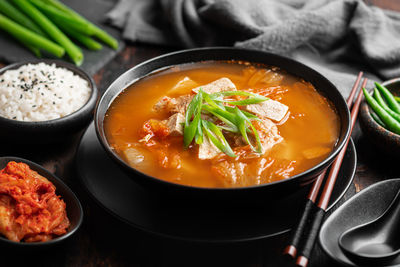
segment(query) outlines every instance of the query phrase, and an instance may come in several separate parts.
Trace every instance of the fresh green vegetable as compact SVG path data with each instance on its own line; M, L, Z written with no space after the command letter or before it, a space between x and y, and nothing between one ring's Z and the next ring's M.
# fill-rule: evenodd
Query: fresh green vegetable
M87 20L79 14L73 10L66 6L64 4L57 0L41 0L47 4L51 5L56 8L57 8L79 20L86 23L90 25L89 27L93 28L94 33L93 35L114 49L118 49L118 41L106 32Z
M262 146L258 132L250 121L255 120L261 121L258 117L250 113L241 110L237 107L225 106L221 103L230 103L234 102L239 103L238 105L259 103L268 99L260 95L241 91L233 91L210 94L205 93L200 87L199 93L190 102L185 115L184 140L184 146L188 147L194 138L197 144L203 143L203 133L204 131L214 145L229 156L236 156L223 136L222 129L234 133L241 134L253 150L258 153L262 153ZM216 125L206 120L201 119L201 113L208 114L214 116L221 121L224 125ZM233 101L224 99L225 96L232 96L234 95L247 96L248 98L240 101L246 101L248 102ZM253 134L256 140L256 149L251 142L248 133Z
M400 114L397 113L391 110L385 102L380 93L378 89L376 88L374 88L374 92L373 95L378 104L391 116L395 119L400 122Z
M7 32L19 40L34 47L39 47L58 57L62 57L66 51L62 47L43 37L23 27L4 16L0 14L0 28Z
M6 0L0 0L0 12L11 19L23 26L39 34L40 35L44 36L43 32L31 19L21 12ZM41 57L40 49L32 45L24 43L24 41L17 37L16 38L33 53L38 57Z
M22 44L29 50L37 57L39 58L41 57L41 53L39 49L38 48L28 44L25 44L24 41L18 38L17 38L21 43Z
M249 119L242 113L240 109L236 107L234 111L237 116L236 121L237 119L237 124L236 124L238 127L240 132L252 149L254 151L258 153L262 153L262 147L260 139L257 131L254 127ZM257 148L254 148L249 139L247 133L247 127L250 126L251 130L256 138Z
M262 121L261 120L261 119L255 115L246 111L242 110L241 111L242 113L246 115L246 117L252 120ZM235 108L227 106L224 108L228 111L233 112Z
M53 22L63 31L72 38L76 40L82 44L86 47L91 50L98 50L102 49L102 45L96 41L89 37L76 31L75 30L70 28L57 18L53 18Z
M386 112L376 101L367 91L365 88L362 88L366 101L373 110L376 113L386 126L387 129L397 134L400 134L400 123L397 121Z
M400 97L394 96L395 100L398 102L400 102Z
M40 35L45 36L45 33L27 16L23 13L21 12L10 3L6 0L1 0L0 3L0 12L4 15L8 17L13 20L17 23Z
M93 35L95 33L95 29L89 24L81 20L75 18L69 14L66 13L50 5L46 5L45 3L40 0L29 0L34 6L53 20L56 19L61 20L66 27L72 29L83 34L89 35Z
M376 113L374 111L370 111L370 114L373 119L380 125L385 128L386 128L386 126Z
M211 122L206 120L202 120L202 126L203 126L208 137L215 146L230 157L236 157L232 149L222 133L222 132L215 124Z
M382 94L383 96L386 100L389 107L395 112L399 114L400 114L400 104L396 101L394 97L387 88L383 86L376 82L375 81L375 85L379 90Z
M46 17L37 9L29 2L26 0L12 0L22 11L32 19L54 40L64 48L66 52L74 62L78 66L82 64L83 60L83 55L81 51L75 44L71 42L69 38L62 32Z
M241 91L222 91L224 92L219 92L213 93L209 96L215 101L217 101L231 104L232 105L244 105L255 104L263 102L269 99L265 97L260 95L249 92ZM242 100L237 100L239 101L233 100L227 100L222 97L226 97L224 96L246 96L249 98Z
M184 135L184 147L187 148L195 137L196 133L200 134L198 130L200 126L201 122L201 113L203 97L203 91L200 89L199 93L195 96L194 97L188 106L185 116ZM191 122L191 119L194 115L194 118ZM198 136L197 140L200 140Z

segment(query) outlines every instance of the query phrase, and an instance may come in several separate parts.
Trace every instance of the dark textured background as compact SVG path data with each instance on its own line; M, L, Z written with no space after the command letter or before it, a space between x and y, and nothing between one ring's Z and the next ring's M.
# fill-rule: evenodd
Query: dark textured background
M66 4L102 28L115 37L117 37L120 45L117 51L114 50L103 44L103 49L98 51L92 51L82 48L85 58L81 68L83 69L91 75L93 75L105 65L113 58L115 57L117 53L123 50L124 46L124 42L119 37L120 35L118 30L104 24L104 14L111 9L116 1L114 0L61 0ZM0 62L7 63L11 63L28 60L37 58L33 54L18 42L14 38L3 32L0 32ZM67 55L64 57L70 62L71 62ZM45 57L54 58L51 55Z

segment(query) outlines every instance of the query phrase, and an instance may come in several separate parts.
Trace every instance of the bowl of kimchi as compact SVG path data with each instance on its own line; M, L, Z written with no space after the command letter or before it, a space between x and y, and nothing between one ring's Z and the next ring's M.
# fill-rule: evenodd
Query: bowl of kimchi
M83 218L83 209L77 197L65 183L57 177L39 165L28 160L16 157L0 157L0 189L1 193L0 198L0 242L7 245L30 248L37 247L46 247L55 245L61 243L74 235L81 225Z
M95 112L95 125L98 138L106 151L131 178L151 191L206 198L237 199L286 195L311 182L330 165L349 137L350 114L345 101L335 86L319 73L297 61L281 56L264 52L232 48L203 48L175 52L152 59L129 70L112 83L100 99Z

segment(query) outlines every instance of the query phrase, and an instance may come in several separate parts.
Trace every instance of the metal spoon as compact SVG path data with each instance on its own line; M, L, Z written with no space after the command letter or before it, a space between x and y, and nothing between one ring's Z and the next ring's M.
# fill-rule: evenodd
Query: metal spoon
M372 263L382 263L390 261L400 253L400 189L389 206L381 216L374 220L365 224L352 228L344 232L339 238L339 246L347 256L353 260Z

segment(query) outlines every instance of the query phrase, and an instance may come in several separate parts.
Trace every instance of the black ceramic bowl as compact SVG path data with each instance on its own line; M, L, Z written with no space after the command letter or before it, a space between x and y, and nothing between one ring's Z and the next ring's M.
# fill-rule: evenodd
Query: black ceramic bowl
M0 69L0 75L9 70L16 69L26 64L36 64L43 62L47 64L51 64L55 63L57 67L66 68L87 81L92 91L88 101L78 110L64 117L52 120L33 122L19 121L6 118L0 116L0 128L3 129L0 133L0 140L13 143L34 144L43 144L56 142L67 138L81 130L89 124L92 119L98 96L98 91L92 78L81 69L67 62L56 60L40 59L12 64Z
M0 235L0 245L12 246L29 249L32 248L38 248L54 246L59 244L70 238L78 230L82 223L83 219L83 210L81 205L77 197L65 183L57 177L45 169L41 166L28 160L16 157L0 157L0 169L2 169L6 166L8 162L13 161L18 162L22 162L26 164L33 170L37 172L51 182L56 188L56 194L60 196L66 204L67 215L69 219L70 223L67 233L61 236L45 242L37 242L33 243L17 242L9 240L4 237Z
M374 120L370 114L371 109L368 105L364 99L360 107L359 116L360 126L363 133L369 140L371 142L377 147L388 154L398 155L397 151L400 147L400 135L392 132L386 129L380 125ZM400 78L396 78L391 80L385 81L382 85L389 89L394 96L400 96Z
M145 62L127 71L111 84L98 103L95 113L95 126L98 138L106 151L130 176L135 181L155 192L168 192L176 196L180 195L209 198L228 199L237 199L241 200L261 196L265 198L269 196L287 195L302 186L311 182L325 169L330 165L349 137L350 119L349 111L345 101L335 86L323 76L314 70L294 60L274 54L259 51L230 48L203 48L175 52L158 57ZM304 172L287 179L262 185L236 188L205 188L181 185L164 181L147 175L131 167L120 158L110 147L107 141L103 127L104 117L111 103L125 88L140 78L162 68L168 66L209 60L238 60L264 64L278 67L313 84L317 90L331 101L336 109L341 123L340 135L337 145L325 160Z

